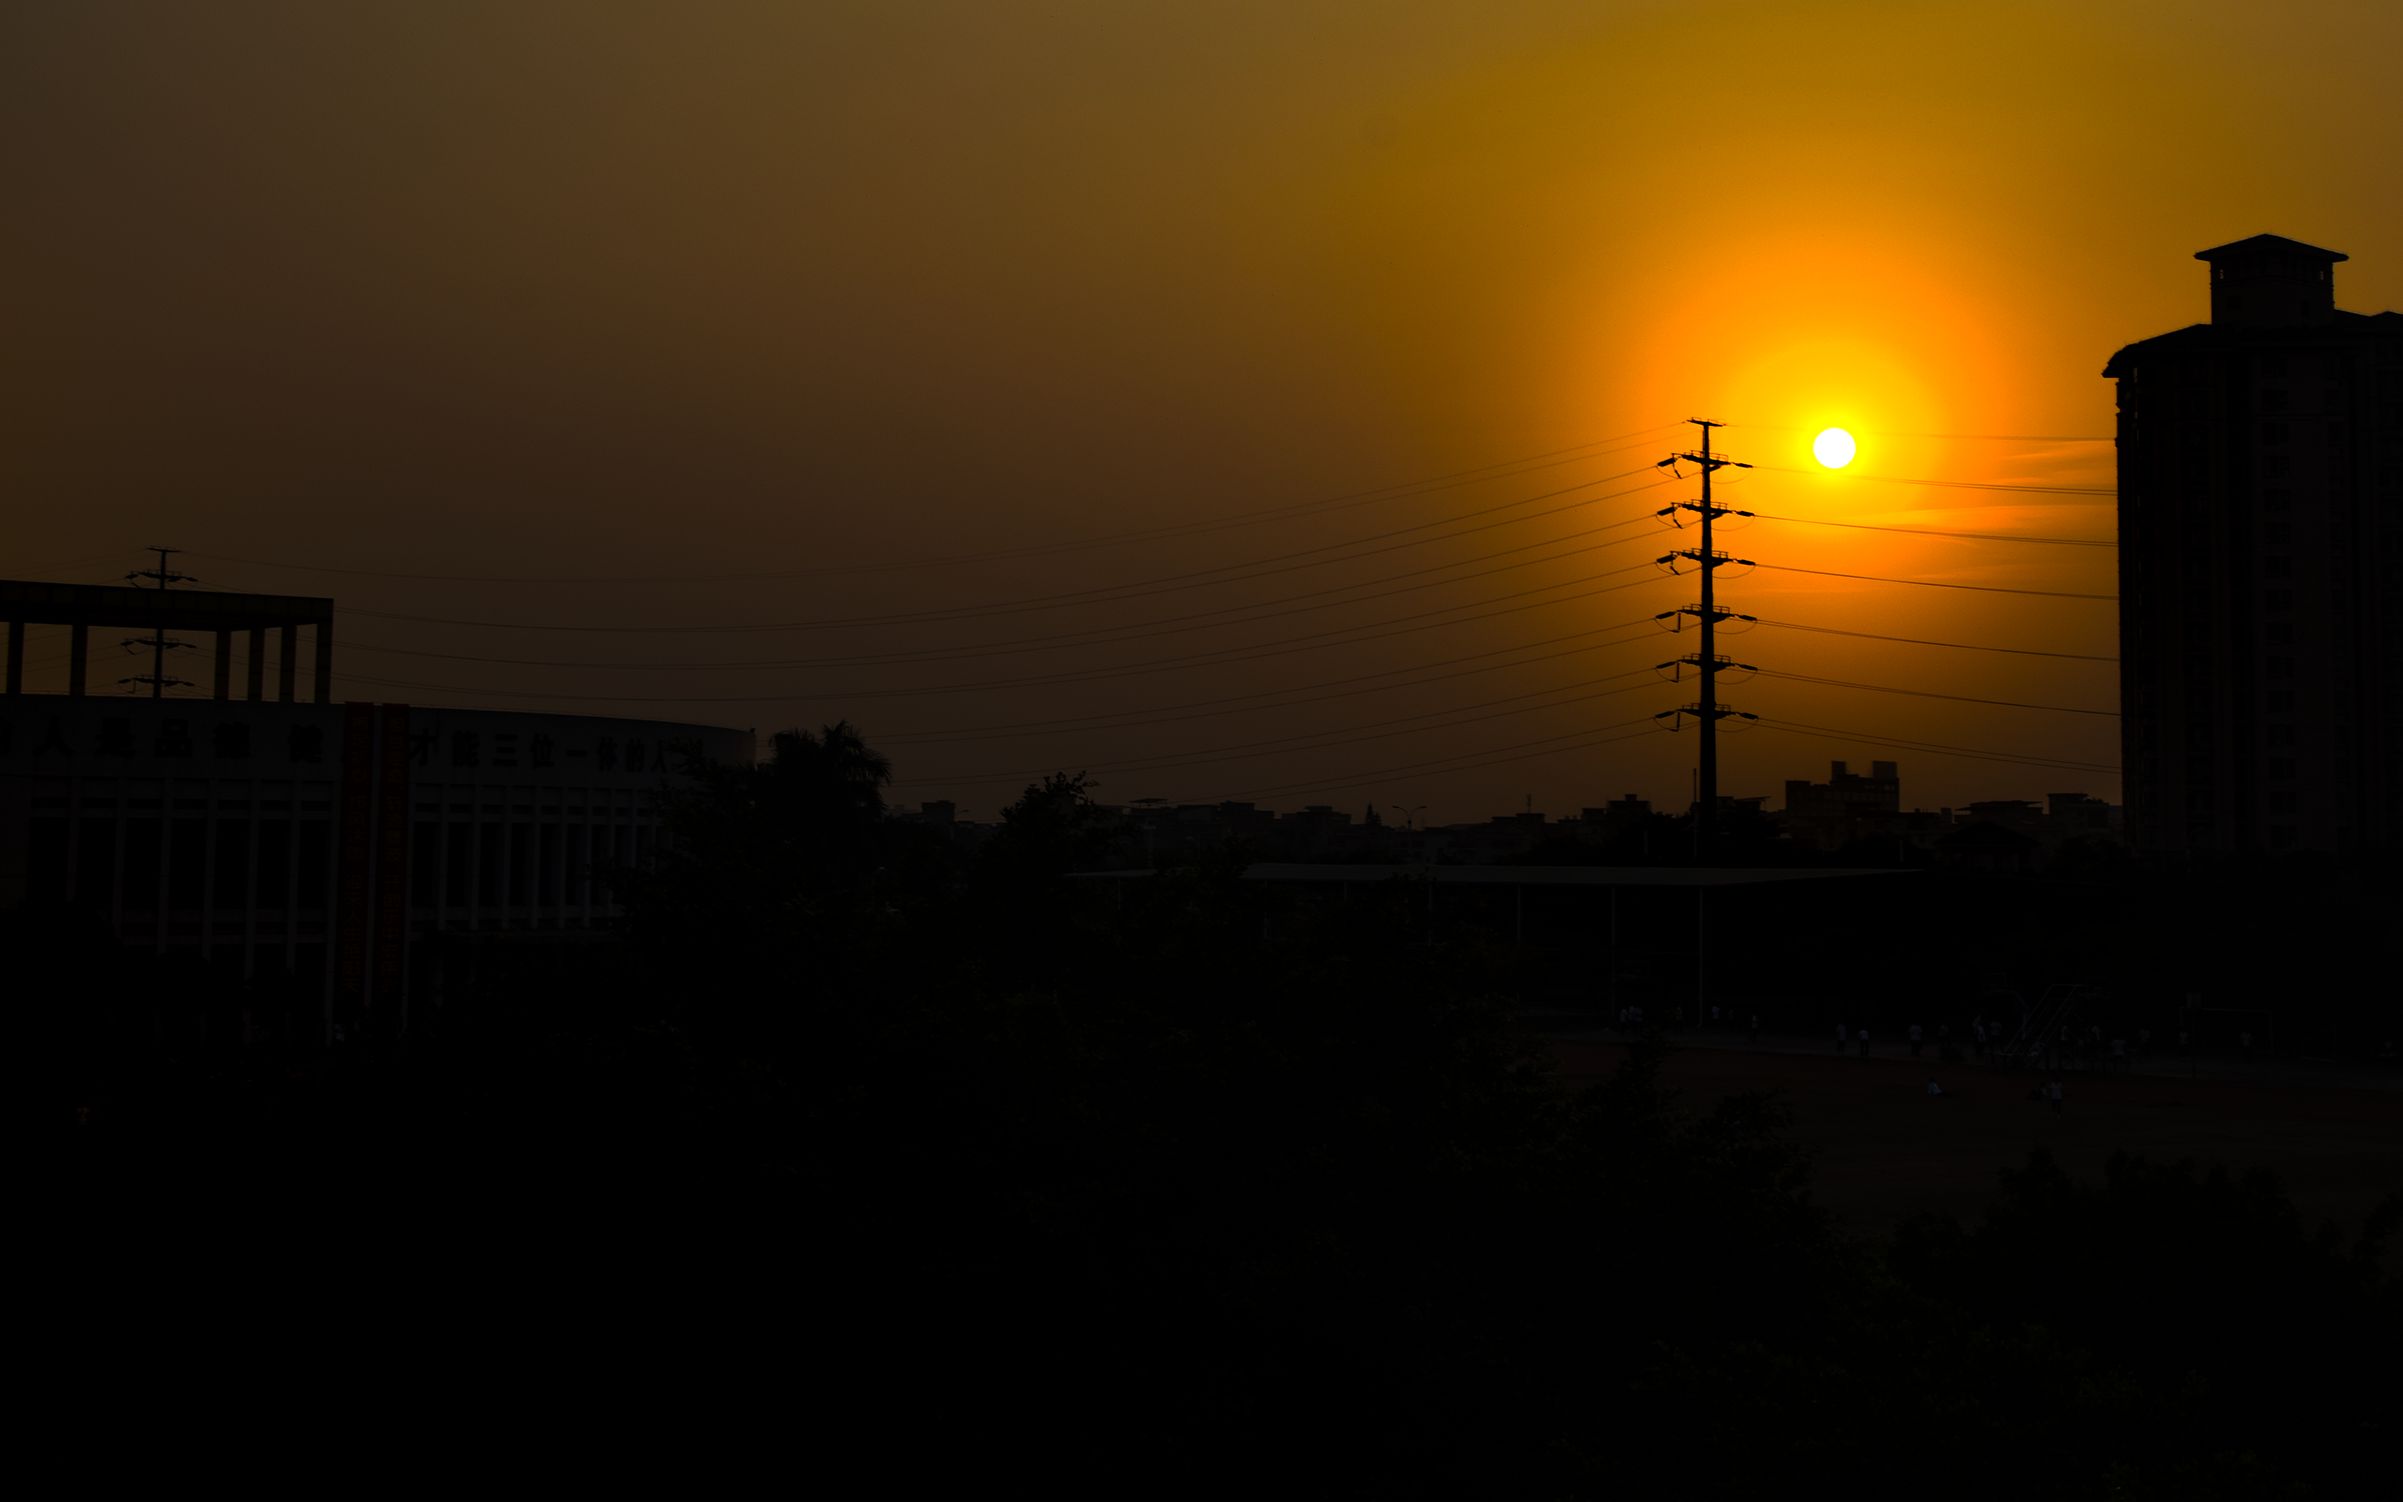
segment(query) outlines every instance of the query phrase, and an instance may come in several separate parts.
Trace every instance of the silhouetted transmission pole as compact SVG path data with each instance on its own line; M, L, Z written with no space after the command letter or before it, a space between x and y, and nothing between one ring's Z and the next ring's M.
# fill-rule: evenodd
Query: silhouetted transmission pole
M124 684L149 684L153 699L163 697L164 688L170 686L188 686L190 681L166 676L163 656L168 649L186 647L188 643L167 640L163 623L155 627L152 637L127 639L121 645L128 647L147 646L153 650L153 666L151 674L130 676L117 680ZM164 592L172 582L192 582L194 577L170 570L168 563L169 556L182 550L173 548L153 547L147 550L159 555L157 565L153 569L130 572L125 577L129 581L146 579L155 580L160 591Z
M1680 452L1662 461L1658 467L1673 467L1681 461L1699 466L1702 486L1700 502L1682 502L1663 509L1659 514L1679 523L1678 512L1693 512L1700 517L1699 547L1675 550L1658 560L1675 571L1678 559L1692 562L1700 571L1700 602L1662 615L1693 615L1699 619L1702 636L1699 652L1676 660L1695 667L1700 681L1698 702L1655 715L1677 727L1676 716L1693 716L1701 731L1698 772L1697 843L1704 850L1717 832L1718 794L1716 725L1730 713L1752 720L1758 716L1720 706L1716 689L1717 674L1730 667L1743 667L1716 653L1716 623L1737 613L1720 608L1715 602L1714 577L1716 569L1731 562L1748 563L1713 548L1713 524L1717 517L1728 514L1749 515L1713 503L1711 478L1718 467L1752 467L1711 453L1711 430L1726 424L1700 419L1688 419L1703 431L1699 451Z

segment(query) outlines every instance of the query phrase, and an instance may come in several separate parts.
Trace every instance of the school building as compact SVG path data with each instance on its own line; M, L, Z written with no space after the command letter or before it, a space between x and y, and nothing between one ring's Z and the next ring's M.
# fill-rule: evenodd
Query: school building
M128 945L200 957L285 1002L324 1035L373 1015L386 1028L406 1027L409 1006L441 992L441 956L465 941L562 942L606 929L618 911L606 873L645 862L659 836L663 796L702 764L750 764L754 738L748 729L607 718L332 701L331 600L0 581L0 612L8 622L7 693L0 701L0 909L57 910ZM210 697L88 692L91 633L130 628L214 642ZM27 691L27 627L70 628L64 692ZM313 631L312 699L299 699L299 629ZM234 644L246 636L245 695L235 697ZM272 661L278 697L262 693Z

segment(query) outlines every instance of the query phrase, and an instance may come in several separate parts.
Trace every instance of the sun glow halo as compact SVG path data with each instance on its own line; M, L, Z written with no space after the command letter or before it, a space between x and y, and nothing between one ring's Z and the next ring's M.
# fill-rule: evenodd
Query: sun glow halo
M1813 441L1812 451L1822 465L1832 469L1839 469L1849 464L1856 455L1856 444L1852 434L1841 428L1829 428L1819 433Z

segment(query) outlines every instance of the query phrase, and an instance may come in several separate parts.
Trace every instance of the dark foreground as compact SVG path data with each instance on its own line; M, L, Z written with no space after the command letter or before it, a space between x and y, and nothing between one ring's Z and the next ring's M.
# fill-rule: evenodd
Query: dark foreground
M290 1054L227 1047L187 1015L185 978L75 946L44 921L13 930L38 1126L14 1216L38 1448L86 1476L467 1482L1121 1495L1539 1496L2362 1497L2391 1491L2399 1285L2382 1266L2403 1196L2379 1197L2376 1123L2256 1109L2170 1081L2074 1082L2060 1118L1979 1077L1933 1103L1905 1064L1628 1048L1550 1052L1512 1028L1521 954L1486 929L1443 925L1407 887L1304 905L1240 879L1239 859L1096 890L1065 878L1111 830L1074 778L1033 789L969 866L882 816L874 776L829 773L833 728L737 772L688 813L660 871L630 882L623 945L482 954L476 989L398 1030L365 1016L343 1048ZM1795 983L1857 990L1850 958L1783 955Z
M2176 1074L2079 1071L2064 1075L2064 1102L2058 1113L2028 1093L2049 1076L1962 1062L1911 1059L1899 1045L1869 1060L1774 1042L1763 1048L1707 1037L1671 1051L1663 1062L1662 1081L1700 1105L1747 1093L1768 1094L1787 1108L1790 1136L1811 1156L1811 1195L1845 1234L1874 1244L1919 1214L1940 1213L1973 1223L1992 1202L2001 1175L2043 1151L2075 1178L2099 1181L2116 1154L2276 1175L2305 1222L2359 1228L2403 1182L2403 1093L2354 1085L2322 1087ZM1549 1043L1563 1079L1584 1082L1606 1077L1624 1063L1624 1045L1564 1036ZM1931 1099L1924 1087L1933 1078L1946 1093ZM2390 1272L2403 1245L2386 1247Z
M1148 1494L1265 1489L1399 1496L1648 1494L1786 1487L1798 1469L1878 1496L1940 1477L1949 1496L2340 1497L2373 1494L2388 1464L2397 1285L2376 1266L2397 1206L2364 1210L2379 1124L2347 1113L2219 1113L2192 1087L2147 1080L2081 1088L2059 1118L1983 1080L1932 1103L1899 1064L1625 1047L1562 1049L1573 1087L1515 1048L1489 1011L1435 1000L1396 1008L1386 992L1375 1011L1323 998L1311 1027L1165 1008L1084 1020L1021 1002L870 1040L845 1070L799 1078L701 1059L670 1033L548 1038L534 1055L354 1050L296 1076L165 1095L53 1141L37 1232L72 1343L45 1364L72 1393L114 1395L77 1415L241 1435L268 1403L297 1454L383 1414L409 1416L408 1462L536 1451L547 1473L733 1477L775 1461L796 1481ZM2350 1154L2302 1209L2249 1163L2308 1164ZM162 1411L114 1381L165 1362L196 1380ZM2222 1132L2238 1172L2111 1156L2122 1145L2186 1159ZM198 1364L266 1374L240 1383L199 1380Z

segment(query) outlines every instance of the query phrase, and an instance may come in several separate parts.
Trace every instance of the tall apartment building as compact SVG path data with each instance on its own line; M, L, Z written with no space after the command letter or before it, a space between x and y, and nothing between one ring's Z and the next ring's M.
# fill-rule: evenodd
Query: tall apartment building
M2137 849L2169 856L2403 848L2403 596L2394 589L2403 556L2403 315L2342 312L2334 305L2333 268L2347 256L2269 234L2198 252L2209 267L2211 320L2121 348L2102 373L2117 384L2123 754L2127 837Z

